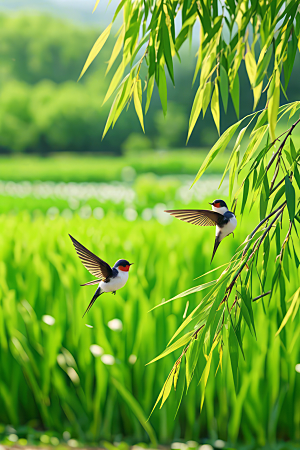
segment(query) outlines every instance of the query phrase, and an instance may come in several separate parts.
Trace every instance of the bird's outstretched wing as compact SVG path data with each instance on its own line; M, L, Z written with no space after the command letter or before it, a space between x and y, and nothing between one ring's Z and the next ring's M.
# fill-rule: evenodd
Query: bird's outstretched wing
M77 253L82 263L87 270L93 275L101 280L105 281L113 276L112 268L108 264L86 248L75 239L69 234L74 246Z
M181 220L195 225L202 226L214 226L220 224L224 219L222 214L209 210L201 210L186 209L182 210L165 210L165 212Z

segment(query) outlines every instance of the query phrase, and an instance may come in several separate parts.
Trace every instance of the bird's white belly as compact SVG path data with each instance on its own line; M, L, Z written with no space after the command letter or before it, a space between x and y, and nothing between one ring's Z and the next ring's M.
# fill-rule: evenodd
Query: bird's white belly
M219 239L220 241L234 231L237 225L237 221L235 216L230 219L230 220L225 226L221 228L217 226L216 227L216 236L219 235Z
M117 277L113 278L108 282L100 281L99 286L103 292L112 292L117 290L123 287L127 283L129 272L119 271L119 273Z

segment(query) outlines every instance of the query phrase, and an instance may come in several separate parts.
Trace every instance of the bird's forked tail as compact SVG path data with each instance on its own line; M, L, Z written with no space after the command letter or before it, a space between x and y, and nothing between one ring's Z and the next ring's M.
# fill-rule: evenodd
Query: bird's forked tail
M97 298L102 294L104 293L100 291L102 290L101 289L99 286L96 291L95 292L95 293L86 310L82 317L82 319L85 315L90 309L94 303Z
M221 241L219 238L218 234L215 239L214 247L212 256L211 261L212 264L212 261L216 252L217 249Z

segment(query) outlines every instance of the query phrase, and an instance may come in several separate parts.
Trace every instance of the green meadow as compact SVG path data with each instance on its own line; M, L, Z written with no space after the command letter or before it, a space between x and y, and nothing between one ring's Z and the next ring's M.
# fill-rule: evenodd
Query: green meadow
M54 153L50 157L19 154L11 156L0 156L0 180L29 181L39 180L43 181L70 182L102 182L121 181L126 179L126 167L133 168L133 173L138 175L150 172L160 176L177 174L195 176L195 173L205 159L208 148L190 150L186 149L172 150L148 150L128 152L119 157L111 156L109 154L96 156L87 154L80 155L72 153ZM218 174L222 173L230 153L228 151L221 155L208 171L209 174Z
M216 197L219 176L212 175L188 191L193 177L188 173L183 177L142 173L121 159L119 184L95 182L80 184L87 176L76 169L76 183L70 184L71 176L60 183L47 184L45 179L36 187L37 171L32 161L32 175L25 184L17 171L10 171L11 181L1 181L0 250L0 403L0 424L10 424L9 428L0 425L0 439L6 445L31 443L50 444L69 443L74 446L88 442L93 446L104 442L126 442L130 444L144 442L151 446L190 441L205 442L213 448L235 448L236 443L246 441L252 444L248 448L297 448L286 444L274 447L275 443L291 436L295 441L300 438L300 376L296 370L299 363L300 341L295 321L291 320L280 336L274 337L281 323L277 311L280 304L279 293L259 300L253 305L256 327L256 336L243 329L245 359L239 358L239 389L236 395L225 341L222 368L218 356L214 354L203 407L200 414L201 389L196 374L187 394L184 385L184 370L181 371L177 387L161 409L157 408L147 421L166 378L181 350L153 364L146 365L164 350L183 319L203 298L205 291L174 300L151 311L156 306L189 288L216 279L223 267L196 281L200 275L227 262L258 222L258 211L254 208L236 230L234 240L231 235L223 241L211 266L210 262L215 230L198 228L169 218L162 212L165 206L208 207L207 202ZM92 279L77 257L68 232L111 265L121 257L133 262L127 285L114 296L109 294L101 296L87 315L81 318L96 288L79 286ZM297 270L291 267L288 288L291 294L299 287ZM258 277L252 281L258 296L261 292ZM45 158L40 163L51 168L52 160ZM184 400L177 412L177 406L182 395ZM263 268L256 267L259 276ZM299 254L299 241L295 250Z

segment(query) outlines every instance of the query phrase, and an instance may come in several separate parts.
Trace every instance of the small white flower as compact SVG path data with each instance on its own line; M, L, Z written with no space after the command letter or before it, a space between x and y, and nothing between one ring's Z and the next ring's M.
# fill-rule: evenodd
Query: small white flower
M133 354L131 354L128 359L129 363L133 365L133 363L134 365L137 359L137 356Z
M42 321L48 325L50 326L54 325L55 321L55 318L49 315L43 315L42 317Z
M110 329L114 331L122 331L123 327L122 321L119 319L116 318L108 322L108 324L107 324Z
M115 359L112 355L106 354L105 354L101 356L101 361L106 365L113 365L115 363Z
M91 214L92 214L92 210L90 206L91 205L85 205L81 207L79 211L79 215L82 219L86 219L90 218Z
M93 211L93 215L97 220L101 220L104 216L104 212L103 208L99 207L96 207Z
M90 346L90 350L94 357L98 357L102 355L103 355L104 351L99 345L95 344L94 344Z
M73 447L78 447L78 441L74 439L70 439L69 438L68 443L69 446L75 448Z
M171 449L178 450L176 449L181 450L186 450L188 448L186 444L184 443L179 442L175 442L171 444Z
M205 445L201 445L199 448L199 450L213 450L213 447L212 446L208 444L203 444Z
M222 440L219 439L215 441L214 446L219 449L223 448L224 446L225 448L226 443Z
M11 434L8 436L8 440L12 442L17 442L18 440L18 436L15 434Z
M300 363L296 364L295 368L296 372L300 373Z
M167 214L163 211L168 208L167 207L166 205L162 203L157 203L159 204L156 204L153 211L154 213L154 215L159 223L163 225L166 225L172 222L173 218L168 214Z
M131 207L124 209L124 216L126 220L131 221L135 221L138 215L137 211L133 208L129 208Z

